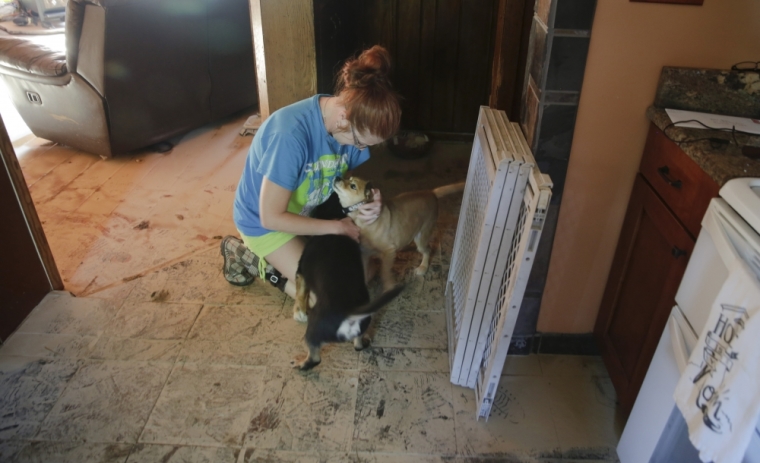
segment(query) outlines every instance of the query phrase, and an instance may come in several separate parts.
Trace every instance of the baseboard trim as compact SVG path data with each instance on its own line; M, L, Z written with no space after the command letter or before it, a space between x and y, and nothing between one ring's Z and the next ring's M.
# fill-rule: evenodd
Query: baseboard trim
M592 355L596 356L601 355L592 333L574 334L552 333L537 333L533 335L523 336L514 336L511 342L508 353L510 355L527 355L532 353L549 354L574 355Z

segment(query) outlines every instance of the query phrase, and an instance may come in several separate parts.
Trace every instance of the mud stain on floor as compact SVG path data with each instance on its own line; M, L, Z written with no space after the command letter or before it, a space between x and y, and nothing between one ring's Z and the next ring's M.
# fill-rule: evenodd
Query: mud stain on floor
M258 415L251 420L248 429L248 433L260 433L262 432L276 429L280 424L279 411L273 407L269 406L261 411Z
M159 291L153 292L151 295L151 300L154 302L165 302L169 297L170 293L166 290L161 290Z
M507 390L502 389L498 389L495 395L491 413L491 415L496 415L505 419L514 424L519 424L525 419L526 415L523 407L516 396L515 396Z

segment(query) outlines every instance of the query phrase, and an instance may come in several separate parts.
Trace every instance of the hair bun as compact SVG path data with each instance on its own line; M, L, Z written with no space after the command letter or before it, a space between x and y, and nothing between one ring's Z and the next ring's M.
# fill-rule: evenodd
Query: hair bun
M371 69L380 74L387 75L390 70L391 60L389 52L383 47L379 45L375 45L361 53L357 60L359 66Z
M343 88L360 88L378 84L383 85L390 85L388 78L391 65L391 60L389 52L383 47L379 45L375 45L361 53L357 58L348 60L345 64L342 71Z
M363 132L368 131L379 138L386 139L396 132L400 124L401 112L399 97L393 89L389 77L391 65L390 53L382 46L376 45L364 51L357 57L347 60L336 77L336 84L335 95L340 97L342 103L346 110L346 119L351 123L351 127Z

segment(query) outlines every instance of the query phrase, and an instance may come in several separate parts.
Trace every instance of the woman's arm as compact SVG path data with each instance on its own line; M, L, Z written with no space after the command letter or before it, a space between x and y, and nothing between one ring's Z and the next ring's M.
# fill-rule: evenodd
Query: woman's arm
M292 192L280 186L264 177L260 197L260 217L262 226L268 229L302 236L313 235L337 234L349 236L358 242L360 229L348 218L339 221L323 220L302 216L286 211Z

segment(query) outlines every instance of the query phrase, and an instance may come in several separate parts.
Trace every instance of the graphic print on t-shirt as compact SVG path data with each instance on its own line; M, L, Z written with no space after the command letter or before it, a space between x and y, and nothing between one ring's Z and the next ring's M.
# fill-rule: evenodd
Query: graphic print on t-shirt
M342 175L348 170L348 154L330 154L321 156L315 163L307 163L305 167L305 179L293 193L288 207L288 211L305 216L309 216L314 208L326 201L332 191L332 184L335 177Z

